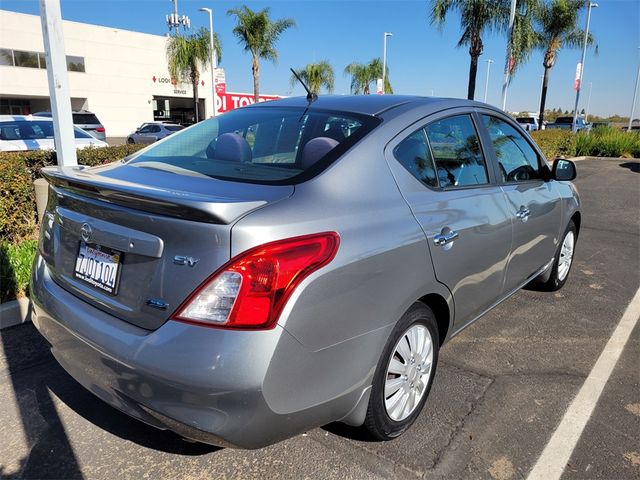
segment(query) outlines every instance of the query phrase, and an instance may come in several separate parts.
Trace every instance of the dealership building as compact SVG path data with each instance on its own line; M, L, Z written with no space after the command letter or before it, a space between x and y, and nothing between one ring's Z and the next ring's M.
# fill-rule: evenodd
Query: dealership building
M144 122L159 121L173 121L187 124L193 122L194 116L192 87L190 83L177 83L169 77L165 52L167 37L63 20L64 36L72 110L87 110L93 112L104 126L108 137L125 137ZM49 93L40 16L0 10L0 114L28 114L50 110ZM211 74L208 69L201 72L198 88L200 119L212 116L212 101ZM252 102L246 95L225 93L218 97L218 111L223 111Z

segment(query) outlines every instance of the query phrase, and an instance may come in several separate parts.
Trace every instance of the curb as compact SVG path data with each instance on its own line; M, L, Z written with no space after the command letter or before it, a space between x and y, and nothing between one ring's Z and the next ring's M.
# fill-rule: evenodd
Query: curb
M24 298L0 304L0 330L15 326L27 322L31 322L31 317L32 307L29 298Z

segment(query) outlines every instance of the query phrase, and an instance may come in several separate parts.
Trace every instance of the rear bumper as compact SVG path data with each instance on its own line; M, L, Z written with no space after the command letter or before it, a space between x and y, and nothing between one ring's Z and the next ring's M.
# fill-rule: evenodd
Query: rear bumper
M45 263L38 255L32 273L31 295L34 305L33 322L43 336L50 342L53 355L68 373L102 400L133 417L158 428L172 430L187 438L216 445L246 448L258 448L345 416L359 400L362 389L356 387L341 397L302 406L294 411L272 394L269 405L264 392L296 391L296 387L287 376L296 365L308 365L313 353L305 350L292 336L279 326L270 331L240 331L206 328L170 321L154 331L145 330L120 320L80 300L59 286L51 278ZM280 373L283 369L279 360L277 368L271 368L274 356L290 362L288 371Z

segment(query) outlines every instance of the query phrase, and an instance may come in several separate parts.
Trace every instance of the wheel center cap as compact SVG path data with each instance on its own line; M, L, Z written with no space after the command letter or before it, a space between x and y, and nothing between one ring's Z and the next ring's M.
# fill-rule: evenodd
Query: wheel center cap
M417 376L417 369L415 365L412 365L408 367L407 372L407 378L409 382L413 382L416 380Z

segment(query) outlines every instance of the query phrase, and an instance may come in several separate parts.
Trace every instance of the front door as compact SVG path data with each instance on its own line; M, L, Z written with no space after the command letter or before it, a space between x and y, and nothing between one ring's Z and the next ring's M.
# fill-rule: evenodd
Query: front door
M461 114L436 118L391 146L394 160L404 166L397 176L404 195L427 238L431 257L437 279L448 287L454 298L456 329L461 327L475 318L499 299L504 293L504 276L512 238L511 221L502 189L493 183L493 171L487 167L474 121L470 114Z
M481 114L482 123L485 127L492 144L495 163L498 168L497 175L507 201L509 214L513 216L513 245L506 274L505 285L507 290L515 289L552 260L555 254L561 232L561 207L559 194L555 190L553 182L543 180L542 172L543 162L536 151L522 133L505 119L489 114Z

